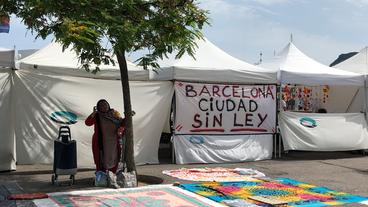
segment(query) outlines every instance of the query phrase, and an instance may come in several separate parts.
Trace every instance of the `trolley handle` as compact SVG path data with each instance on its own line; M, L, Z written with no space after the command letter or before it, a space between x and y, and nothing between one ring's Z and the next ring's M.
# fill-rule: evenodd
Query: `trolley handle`
M58 138L60 141L61 137L64 141L63 137L65 136L68 136L68 140L71 141L71 134L69 126L61 126L59 129L59 133Z

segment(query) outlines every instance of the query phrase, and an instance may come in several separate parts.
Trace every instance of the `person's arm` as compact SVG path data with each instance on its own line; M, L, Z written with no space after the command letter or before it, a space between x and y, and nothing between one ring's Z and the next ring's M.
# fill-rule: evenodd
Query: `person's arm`
M93 112L89 115L85 121L85 123L87 126L91 126L91 125L95 124L96 120L96 114L97 112L95 111Z

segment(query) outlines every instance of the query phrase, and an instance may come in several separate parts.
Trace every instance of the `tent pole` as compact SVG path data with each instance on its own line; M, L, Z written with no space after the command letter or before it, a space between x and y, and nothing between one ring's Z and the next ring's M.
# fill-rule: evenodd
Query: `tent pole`
M273 148L274 152L274 158L281 157L281 134L279 130L279 125L278 118L280 114L280 107L282 107L281 103L280 103L282 99L282 95L281 91L282 86L281 82L280 85L276 84L276 130L274 136L274 144ZM278 154L277 152L278 150Z
M367 75L364 75L364 116L367 123Z
M172 152L171 150L172 156L172 163L175 164L176 164L175 149L174 140L175 136L176 116L176 95L175 90L172 99L172 101L170 113L170 123L171 138L170 140L171 146ZM173 81L174 87L175 88L176 81Z
M365 61L366 71L364 75L364 117L367 123L367 69L368 57L367 50L365 50Z
M345 113L348 113L351 107L351 106L355 100L357 96L357 95L359 92L360 88L358 88L355 93L346 110L345 109ZM365 91L364 89L363 91Z

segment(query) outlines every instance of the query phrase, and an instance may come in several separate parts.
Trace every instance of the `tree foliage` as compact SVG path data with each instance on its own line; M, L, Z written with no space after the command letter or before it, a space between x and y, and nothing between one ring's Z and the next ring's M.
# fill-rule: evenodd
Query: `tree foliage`
M186 52L193 55L195 48L195 39L202 38L201 28L208 23L207 11L200 9L195 1L191 0L60 0L0 0L3 1L0 7L1 12L7 14L14 14L23 19L28 28L34 32L40 37L45 38L51 34L67 48L71 44L80 56L81 62L87 65L91 63L98 64L112 62L111 56L105 55L111 50L103 42L106 38L114 51L131 52L143 49L148 49L149 53L139 59L139 65L146 66L159 67L155 62L157 58L161 58L174 51L178 51L177 58Z
M149 67L158 68L156 60L166 56L174 51L178 51L176 57L180 57L186 52L193 56L196 46L196 39L202 38L201 30L204 25L208 24L207 11L200 9L196 0L0 0L0 15L15 15L23 20L24 24L39 37L44 39L49 35L54 35L56 40L62 44L64 48L71 46L77 53L84 68L89 71L89 64L115 64L110 54L115 54L119 63L124 102L124 111L126 119L126 148L127 167L129 171L135 170L134 158L132 112L127 68L125 53L146 49L150 52L140 58L138 63L145 68ZM94 72L99 70L97 66ZM109 44L103 43L107 40Z

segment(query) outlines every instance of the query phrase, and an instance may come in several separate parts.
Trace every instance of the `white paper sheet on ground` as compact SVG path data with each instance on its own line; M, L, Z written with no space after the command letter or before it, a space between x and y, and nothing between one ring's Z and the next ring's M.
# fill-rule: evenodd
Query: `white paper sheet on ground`
M259 207L259 206L248 202L242 199L235 199L233 200L223 200L223 202L227 205L231 207Z
M257 170L244 168L235 168L234 170L238 173L242 175L248 175L252 177L263 177L267 176L263 173Z
M366 201L361 202L361 204L368 205L368 200Z
M166 170L162 171L163 174L183 180L198 181L213 181L218 182L241 181L254 181L260 178L264 178L264 174L258 171L253 169L239 168L234 169L230 168L214 167L216 168L209 168L183 168L175 170Z
M319 151L344 151L351 150L368 149L368 136L367 125L364 118L364 114L360 113L349 113L345 114L339 113L321 114L309 113L281 112L279 118L280 128L285 150L296 150Z
M93 132L93 127L87 127L84 123L85 119L92 111L93 107L99 99L104 98L109 101L112 108L122 112L122 96L120 80L107 80L76 77L54 74L40 74L36 71L18 70L15 76L15 91L17 95L17 99L15 103L16 111L16 120L17 126L15 131L17 146L17 160L19 164L53 163L53 141L57 136L59 124L53 122L50 118L51 113L58 111L69 111L75 113L78 117L76 124L71 125L71 134L73 139L77 140L78 163L78 167L94 167L91 146L91 139ZM130 81L131 93L132 107L136 114L133 118L135 145L135 160L137 164L154 163L158 163L158 149L161 133L169 113L171 101L171 97L173 93L173 86L171 82L167 82Z
M167 188L171 188L190 197L198 200L204 203L214 207L225 207L225 205L219 203L211 200L204 197L188 191L181 189L181 188L170 185L164 184L166 185L157 185L138 187L136 188L114 189L90 190L78 191L65 192L51 193L47 194L50 196L67 195L76 195L94 193L109 192L113 193L114 192L126 192L138 190L147 190L152 189ZM60 205L48 198L49 199L44 199L34 200L35 205L39 207L60 207Z
M234 162L251 161L269 159L272 157L272 135L231 135L227 136L225 135L221 136L193 135L174 135L173 140L175 151L176 163L180 164L191 163L215 163Z

